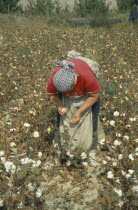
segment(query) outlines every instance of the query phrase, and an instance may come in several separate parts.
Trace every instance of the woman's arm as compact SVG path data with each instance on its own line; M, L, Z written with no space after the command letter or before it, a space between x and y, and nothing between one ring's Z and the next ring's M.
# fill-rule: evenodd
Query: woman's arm
M54 101L57 107L57 109L60 115L63 115L68 111L66 107L63 106L62 102L59 97L58 94L54 94L50 96L50 100Z
M90 107L98 100L100 93L100 91L98 91L94 93L90 93L88 98L87 98L83 104L75 113L72 117L71 122L71 123L75 123L79 121L83 112L85 111Z

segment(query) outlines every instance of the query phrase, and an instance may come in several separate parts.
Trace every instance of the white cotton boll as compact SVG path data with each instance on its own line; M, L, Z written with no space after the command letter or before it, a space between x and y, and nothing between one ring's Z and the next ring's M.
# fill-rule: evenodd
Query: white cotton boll
M116 183L120 184L120 180L118 179L117 178Z
M54 148L59 148L59 146L56 142L54 145Z
M46 131L47 131L48 134L52 133L51 132L51 127L48 127Z
M127 140L129 140L129 136L124 136L123 138Z
M123 157L123 155L121 154L120 155L119 153L118 158L120 161Z
M104 145L105 141L105 139L101 139L99 142L99 144Z
M128 124L127 126L126 124L126 128L130 128L132 126Z
M117 166L117 162L113 162L113 164L112 162L113 166Z
M124 203L124 202L120 200L118 204L119 207L122 207Z
M38 131L34 131L33 136L36 138L40 137L39 136L39 132Z
M138 146L135 150L135 152L138 152Z
M35 165L35 167L39 167L41 164L41 160L38 160Z
M122 145L120 144L122 143L117 140L115 140L114 143L115 147L116 146Z
M75 156L71 154L70 151L66 151L68 152L66 154L71 158L73 158Z
M26 128L30 127L30 124L29 123L24 123L24 127L28 127Z
M11 127L10 132L16 131L16 128L12 128Z
M10 145L10 147L16 147L16 143L15 142L11 142Z
M131 122L136 121L136 120L135 116L134 118L129 118L129 119Z
M0 207L3 207L4 203L2 199L0 199Z
M135 143L138 143L138 139L137 139L133 141L137 142Z
M37 156L40 158L42 157L42 152L38 152Z
M36 167L36 161L34 161L32 165L32 167Z
M86 162L82 162L82 163L86 168L88 165L88 163Z
M120 116L125 116L125 113L121 113Z
M18 165L17 172L21 171L21 167L19 166Z
M134 154L136 155L137 156L138 156L138 152Z
M107 164L107 161L103 160L103 164Z
M31 163L35 163L35 161L31 159L30 160L27 156L26 158L22 158L20 161L22 165Z
M106 158L109 160L111 160L111 157L107 156Z
M67 168L68 167L71 165L71 161L67 161L66 164Z
M6 170L6 172L11 172L13 175L15 173L16 167L12 162L8 161L7 160L4 164L4 166Z
M4 156L5 154L5 152L4 151L0 151L0 157Z
M135 171L130 169L128 170L129 174L133 174L134 172Z
M113 190L117 193L119 197L122 197L123 194L121 188L120 190L115 188Z
M121 137L123 135L120 133L116 133L116 134L117 137Z
M138 193L138 185L136 185L132 187L132 189L133 191Z
M115 117L120 115L121 114L117 111L116 110L113 114Z
M81 156L82 159L86 159L87 157L86 153L84 152L82 152L80 156Z
M36 197L41 197L42 195L43 190L40 188L38 188L36 192Z
M30 146L29 148L32 153L33 149L33 148Z
M1 160L4 165L6 161L5 157L1 157Z
M67 108L62 108L62 113L66 114L68 110Z
M124 176L127 178L127 179L131 177L131 174L129 173Z
M126 175L126 173L123 169L122 171L122 175Z
M18 205L18 209L22 209L23 207L23 202L20 202Z
M133 155L131 153L129 156L129 159L133 161L134 159Z
M35 186L33 185L31 184L33 183L29 183L28 186L28 190L32 192L35 190Z
M110 122L109 122L111 126L115 126L115 121L114 120L110 120Z
M107 178L112 179L113 179L114 176L112 171L108 171L110 172L107 172Z

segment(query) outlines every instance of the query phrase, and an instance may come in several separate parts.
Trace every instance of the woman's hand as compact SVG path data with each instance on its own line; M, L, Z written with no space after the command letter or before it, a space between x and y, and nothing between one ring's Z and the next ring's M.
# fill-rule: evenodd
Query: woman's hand
M60 115L62 115L62 116L67 113L68 109L67 108L63 106L62 102L59 97L58 94L54 94L50 96L50 99L53 101L55 101L57 109Z
M68 109L67 108L63 106L60 106L56 109L58 109L59 114L63 116L64 115L67 113Z
M74 124L75 123L79 122L81 117L81 112L77 111L76 111L72 117L70 122Z

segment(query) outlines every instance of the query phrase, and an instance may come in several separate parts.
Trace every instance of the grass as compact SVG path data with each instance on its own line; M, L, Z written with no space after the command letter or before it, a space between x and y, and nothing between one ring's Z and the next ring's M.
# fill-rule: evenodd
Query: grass
M1 202L3 202L3 208L8 209L18 208L27 209L34 209L38 208L47 209L64 209L75 208L74 205L78 203L80 209L89 209L92 207L95 209L137 209L136 191L131 188L136 185L137 170L136 160L137 154L136 111L137 67L138 63L137 54L137 47L138 43L137 28L133 28L132 23L125 22L108 27L105 26L93 27L87 25L75 27L65 22L62 24L52 24L44 19L36 18L19 18L12 16L0 15L1 25L0 34L2 35L0 47L1 62L0 85L0 97L1 105L0 109L1 113L0 122L1 127L0 138L1 157L11 162L15 165L15 169L7 171L4 163L0 162L0 174ZM67 169L65 165L53 166L54 162L53 154L55 150L53 144L54 130L56 126L56 111L55 107L46 96L45 87L49 76L53 68L50 62L54 59L62 60L66 58L68 50L75 50L81 53L85 57L96 60L100 65L100 72L101 94L102 101L100 115L106 134L105 146L111 150L102 152L102 157L107 163L101 166L105 168L105 172L99 178L99 182L103 184L104 188L99 192L100 196L96 201L83 204L84 199L80 194L71 196L67 193L62 194L61 199L56 189L57 185L50 186L45 189L42 195L37 190L41 187L41 183L48 183L44 176L49 177L49 181L59 174L64 179L59 182L66 182L66 175L72 176L75 182L79 184L83 181L82 189L86 188L87 184L85 181L87 174L87 168L76 166L76 168ZM41 161L40 166L32 167L32 163L21 164L21 159L27 157L34 162ZM114 192L114 187L123 192L121 197ZM56 200L50 207L46 200L52 198ZM113 178L107 178L107 174L111 170L113 174ZM35 186L34 190L29 190L28 182ZM114 146L115 139L119 141L120 145ZM34 137L34 131L38 131L38 138ZM115 120L115 127L110 124L111 120ZM119 116L114 116L115 111L119 112ZM129 169L134 170L132 174L129 173ZM120 153L124 156L121 159ZM81 181L79 178L82 173ZM39 152L43 154L38 156ZM15 143L14 147L11 142ZM25 123L29 124L27 127Z

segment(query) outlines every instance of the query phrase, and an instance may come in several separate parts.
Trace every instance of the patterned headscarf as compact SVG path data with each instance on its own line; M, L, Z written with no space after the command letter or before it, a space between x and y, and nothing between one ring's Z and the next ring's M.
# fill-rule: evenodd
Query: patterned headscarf
M75 72L71 67L75 66L74 65L74 63L68 61L62 60L64 61L52 61L52 64L58 67L61 67L61 69L54 74L53 81L55 87L58 91L63 92L64 92L70 89L74 84L74 77L76 73Z

